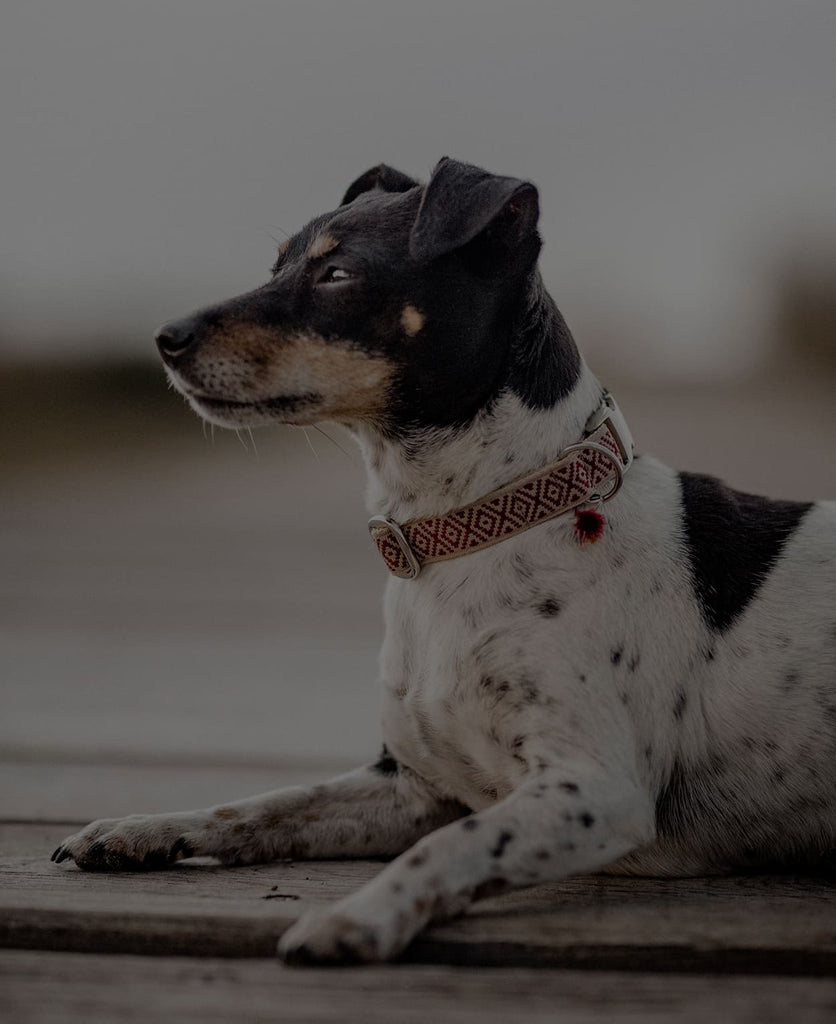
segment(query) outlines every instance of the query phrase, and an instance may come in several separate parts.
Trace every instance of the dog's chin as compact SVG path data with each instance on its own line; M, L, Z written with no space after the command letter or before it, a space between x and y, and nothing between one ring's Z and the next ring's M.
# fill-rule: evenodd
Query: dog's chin
M231 429L246 427L257 427L283 423L296 424L309 424L320 420L317 411L320 404L319 396L312 394L284 396L250 402L189 394L185 395L192 409L200 416L212 424Z

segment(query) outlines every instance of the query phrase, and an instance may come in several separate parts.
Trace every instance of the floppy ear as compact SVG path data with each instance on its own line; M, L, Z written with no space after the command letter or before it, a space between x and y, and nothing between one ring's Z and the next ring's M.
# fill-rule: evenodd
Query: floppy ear
M490 227L491 240L502 242L507 248L514 249L528 237L534 235L539 214L538 192L535 186L519 179L494 175L479 168L444 157L437 164L425 191L410 238L410 252L417 259L432 259L461 247Z
M420 183L401 172L384 164L379 164L366 172L358 178L350 185L343 198L341 205L345 205L351 202L360 195L374 189L395 193L407 191Z

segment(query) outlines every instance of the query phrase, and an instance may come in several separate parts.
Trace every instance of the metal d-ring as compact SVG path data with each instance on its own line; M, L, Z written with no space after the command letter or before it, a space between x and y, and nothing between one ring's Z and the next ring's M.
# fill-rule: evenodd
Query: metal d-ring
M613 452L602 445L594 442L580 442L569 446L562 451L561 457L575 451L586 450L593 450L607 457L615 470L616 476L615 483L607 493L601 496L597 491L588 499L596 498L603 502L609 501L621 489L624 473L622 465Z

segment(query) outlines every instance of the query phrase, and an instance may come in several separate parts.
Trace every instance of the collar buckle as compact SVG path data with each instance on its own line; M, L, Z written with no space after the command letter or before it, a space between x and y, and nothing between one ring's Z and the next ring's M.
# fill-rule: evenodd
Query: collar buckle
M370 518L368 522L369 531L372 538L391 572L397 577L410 580L416 578L421 570L421 565L400 526L390 518L378 515ZM406 568L401 567L395 559L387 556L386 548L393 543L399 549L407 564Z

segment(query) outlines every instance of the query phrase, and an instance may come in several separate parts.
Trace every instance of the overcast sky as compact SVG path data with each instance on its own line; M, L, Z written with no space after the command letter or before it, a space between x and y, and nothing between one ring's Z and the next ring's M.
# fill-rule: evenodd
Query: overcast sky
M836 249L836 2L804 0L536 0L402 3L379 0L166 0L66 0L62 3L27 0L4 10L0 35L0 143L2 147L2 232L0 236L0 341L6 354L139 352L163 319L259 283L273 259L274 241L332 205L355 175L381 160L423 177L443 153L535 181L541 188L544 274L586 351L658 374L714 374L750 368L769 334L771 274L791 243L803 238L826 253Z

